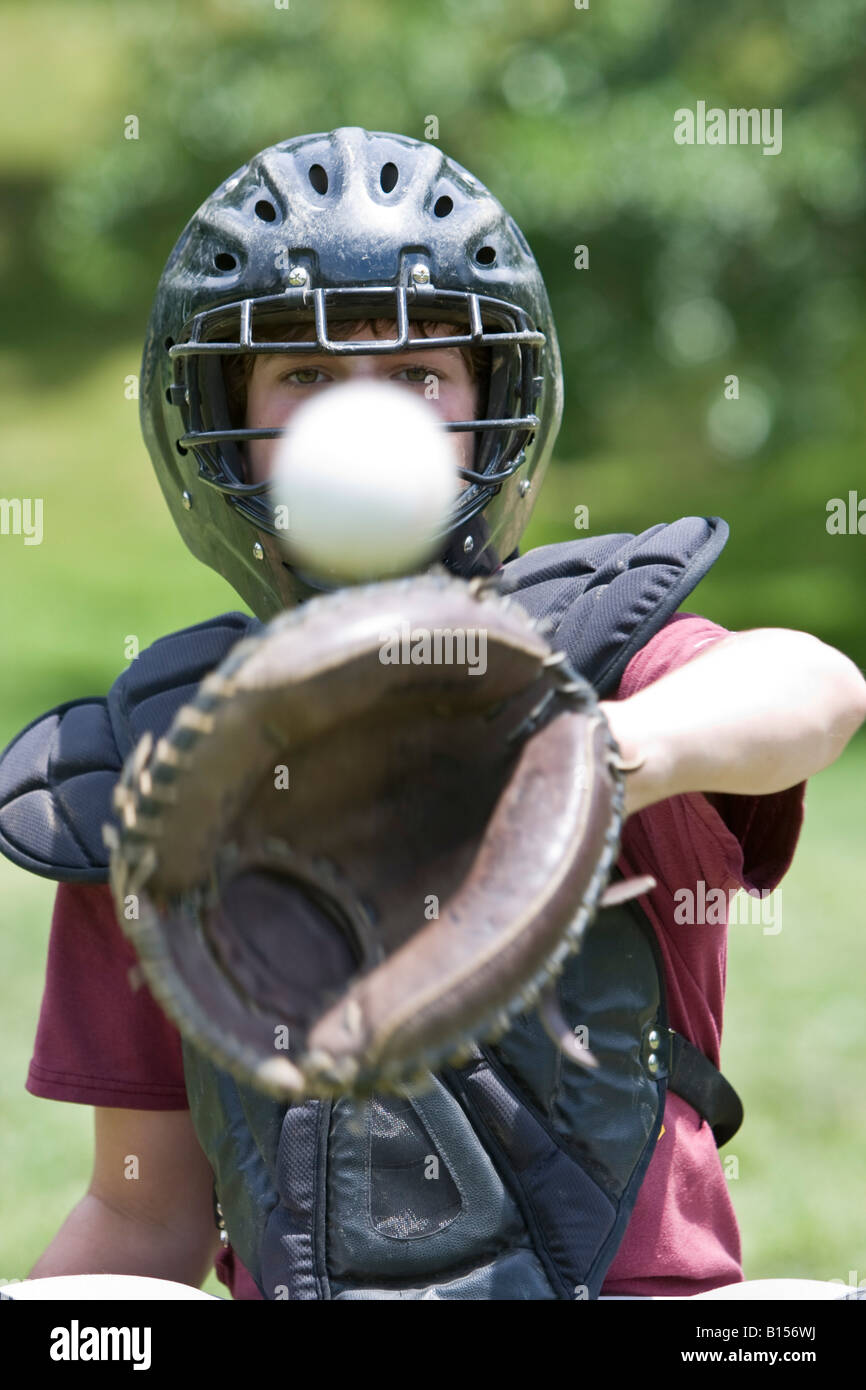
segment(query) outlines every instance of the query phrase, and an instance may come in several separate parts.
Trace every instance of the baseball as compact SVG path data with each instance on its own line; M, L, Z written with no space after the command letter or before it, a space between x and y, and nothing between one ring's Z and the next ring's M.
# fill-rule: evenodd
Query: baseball
M430 406L403 388L385 382L355 381L330 387L297 408L276 448L271 484L278 529L289 558L319 578L353 582L392 577L415 571L435 554L459 491L457 451Z

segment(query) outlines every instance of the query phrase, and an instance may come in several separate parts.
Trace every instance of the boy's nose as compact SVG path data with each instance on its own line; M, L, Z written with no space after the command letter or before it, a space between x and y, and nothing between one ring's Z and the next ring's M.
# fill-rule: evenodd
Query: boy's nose
M344 359L348 375L354 378L375 377L381 370L381 365L385 359L371 354L364 354L356 356L349 356Z

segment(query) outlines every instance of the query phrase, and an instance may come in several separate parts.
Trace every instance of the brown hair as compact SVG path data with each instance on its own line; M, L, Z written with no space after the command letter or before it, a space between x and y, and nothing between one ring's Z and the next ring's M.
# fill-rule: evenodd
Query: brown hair
M247 388L254 367L255 353L242 353L225 359L223 366L223 372L231 421L235 428L243 428L245 419ZM476 403L476 416L483 409L486 393L490 367L488 347L461 347L460 351L470 376L479 388ZM396 322L385 317L371 320L339 321L329 325L328 330L330 338L342 341L350 339L360 333L366 323L370 323L375 337L396 336ZM433 320L414 320L411 326L412 332L431 338L442 335L436 331L447 327L448 337L461 331L458 326ZM314 327L310 324L294 324L277 332L271 341L301 341L310 337Z

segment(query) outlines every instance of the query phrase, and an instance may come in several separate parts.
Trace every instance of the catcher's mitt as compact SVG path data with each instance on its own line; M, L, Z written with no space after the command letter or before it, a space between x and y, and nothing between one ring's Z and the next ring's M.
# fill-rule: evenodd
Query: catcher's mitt
M222 1066L263 1091L289 1099L411 1088L444 1062L461 1060L473 1042L497 1036L517 1012L534 1004L575 1060L594 1065L557 1014L551 983L601 900L619 843L624 770L591 686L568 670L520 606L480 579L469 583L439 573L336 592L277 617L258 636L242 640L202 685L154 748L148 735L128 759L114 794L122 832L106 827L115 900L152 992L186 1036ZM607 890L617 900L652 884L642 880Z

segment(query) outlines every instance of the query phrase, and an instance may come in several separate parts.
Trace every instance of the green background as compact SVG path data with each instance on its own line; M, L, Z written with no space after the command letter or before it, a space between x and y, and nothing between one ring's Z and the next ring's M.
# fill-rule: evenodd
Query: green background
M216 184L270 142L347 123L424 138L430 116L439 119L439 146L483 180L521 223L546 276L565 360L566 419L526 542L574 539L574 507L589 507L590 534L641 529L686 514L721 514L732 526L729 546L688 606L732 628L784 626L808 629L866 665L866 535L828 535L827 501L866 488L863 441L866 0L657 3L623 0L577 12L568 2L301 3L280 11L268 0L44 1L37 6L0 2L0 271L2 275L0 496L44 498L44 543L0 535L0 747L33 716L63 700L104 691L126 663L126 639L140 643L242 603L222 580L193 561L174 532L139 435L136 399L129 399L155 283L182 225ZM730 1147L740 1166L730 1190L742 1225L747 1277L866 1278L864 1043L864 737L811 783L802 846L784 886L784 930L777 936L732 926L723 1066L745 1099L747 1122ZM0 1278L23 1277L88 1181L90 1110L36 1100L23 1091L41 993L52 887L1 862L3 1067L0 1160ZM765 157L759 147L678 147L672 139L674 110L696 104L783 109L783 152ZM725 376L740 377L740 401L724 401ZM574 247L589 246L589 270L574 269ZM138 116L139 139L123 138L128 116Z

